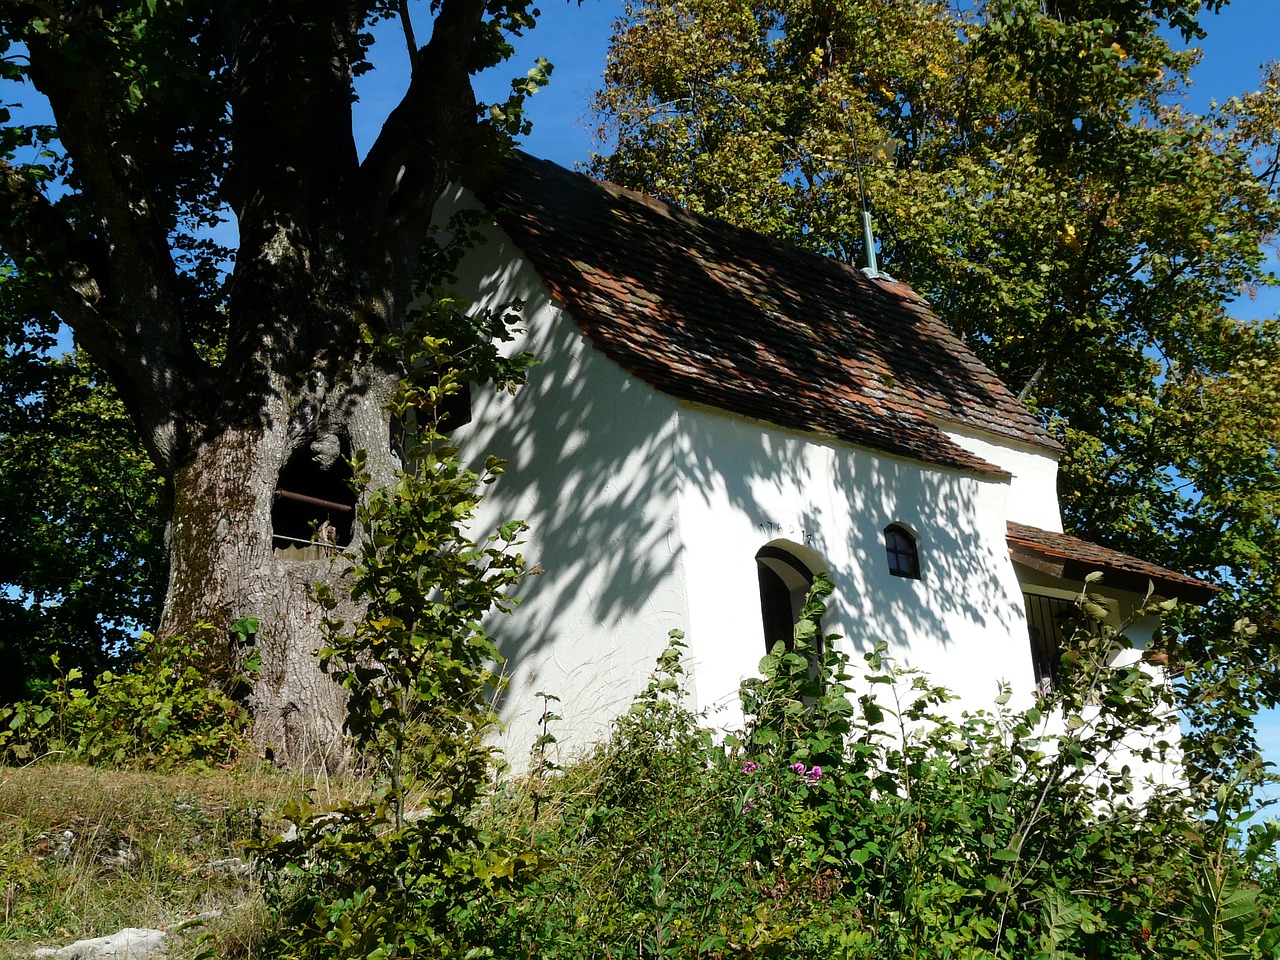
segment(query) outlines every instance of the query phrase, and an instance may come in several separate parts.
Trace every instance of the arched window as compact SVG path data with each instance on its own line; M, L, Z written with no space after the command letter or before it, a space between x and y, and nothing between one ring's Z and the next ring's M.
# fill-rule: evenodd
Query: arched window
M789 650L794 647L794 628L814 579L814 572L809 563L787 547L776 544L765 545L756 554L761 601L761 607L766 651L771 650L781 640ZM815 641L821 654L822 639L820 630Z
M890 573L895 576L920 580L920 568L917 539L906 527L895 523L888 526L883 530L887 559Z

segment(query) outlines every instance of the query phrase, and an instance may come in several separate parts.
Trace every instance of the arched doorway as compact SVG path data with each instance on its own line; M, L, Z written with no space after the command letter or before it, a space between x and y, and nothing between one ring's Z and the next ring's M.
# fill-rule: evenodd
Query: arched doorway
M773 541L760 549L756 555L765 648L768 652L780 641L789 649L794 648L794 629L816 573L825 570L825 564L811 551L787 541ZM817 654L823 654L821 630L815 640Z

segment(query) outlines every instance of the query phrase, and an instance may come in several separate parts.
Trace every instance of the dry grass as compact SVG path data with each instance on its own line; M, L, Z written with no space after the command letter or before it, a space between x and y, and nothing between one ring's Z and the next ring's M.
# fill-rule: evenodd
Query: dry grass
M127 926L170 928L205 911L220 910L223 916L207 926L222 942L214 956L253 956L253 930L262 924L260 904L252 879L215 862L247 857L242 845L260 827L279 829L278 812L288 800L310 791L326 800L334 791L333 784L308 782L265 769L166 774L132 772L45 763L0 771L0 956L22 956L32 946L107 934ZM196 936L175 937L175 953L195 950Z

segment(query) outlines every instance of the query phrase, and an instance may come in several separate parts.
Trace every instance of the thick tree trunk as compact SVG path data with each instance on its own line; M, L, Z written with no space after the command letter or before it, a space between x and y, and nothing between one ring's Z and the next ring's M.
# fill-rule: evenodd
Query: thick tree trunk
M346 459L356 450L366 450L372 483L387 484L399 465L389 443L389 418L384 406L394 385L393 377L370 362L354 370L354 383L326 390L311 384L306 397L288 397L280 387L264 400L257 418L216 430L173 477L173 510L169 533L170 576L161 632L167 635L206 633L212 663L239 662L248 652L233 649L226 629L242 616L258 618L256 645L263 668L248 700L254 719L254 740L264 755L291 767L339 769L347 759L342 730L345 696L320 670L316 654L322 642L323 609L311 597L311 588L320 581L329 584L339 598L347 597L342 577L349 565L347 548L358 545L363 535L352 509L356 495L342 493ZM335 614L348 619L358 613L349 603ZM329 505L345 501L346 511Z

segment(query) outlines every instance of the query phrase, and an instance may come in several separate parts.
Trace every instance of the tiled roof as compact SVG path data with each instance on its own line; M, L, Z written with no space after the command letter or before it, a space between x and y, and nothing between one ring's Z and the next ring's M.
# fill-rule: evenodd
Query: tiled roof
M906 458L996 476L1006 473L949 441L937 424L969 427L1055 452L1060 448L1038 421L905 283L868 279L857 269L516 152L493 175L471 185L593 343L620 366L666 394L796 430L814 432Z
M1150 581L1158 594L1198 604L1205 604L1220 588L1215 585L1066 534L1047 531L1009 521L1007 537L1011 556L1017 562L1059 578L1081 583L1089 573L1100 570L1103 574L1102 584L1144 593Z

